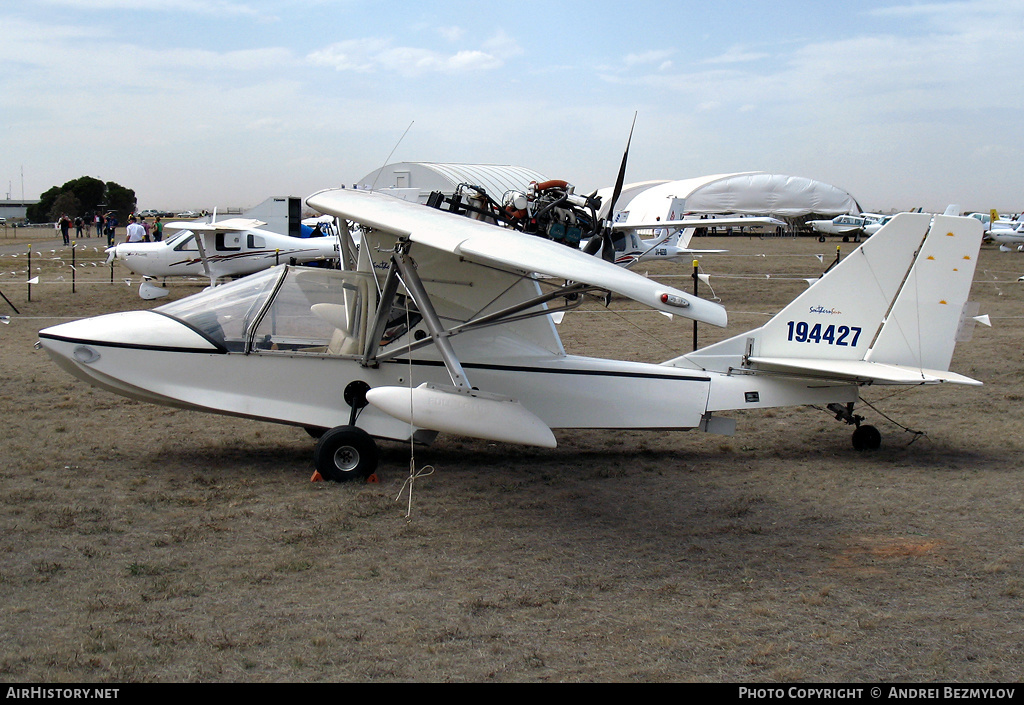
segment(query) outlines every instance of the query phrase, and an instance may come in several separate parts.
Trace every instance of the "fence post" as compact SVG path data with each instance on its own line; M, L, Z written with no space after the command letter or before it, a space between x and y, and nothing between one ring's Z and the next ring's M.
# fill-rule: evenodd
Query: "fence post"
M699 280L698 273L698 269L699 261L695 259L693 261L693 271L692 275L693 281L693 291L695 298L698 294L698 284ZM693 322L693 350L697 350L698 344L698 325L696 319Z

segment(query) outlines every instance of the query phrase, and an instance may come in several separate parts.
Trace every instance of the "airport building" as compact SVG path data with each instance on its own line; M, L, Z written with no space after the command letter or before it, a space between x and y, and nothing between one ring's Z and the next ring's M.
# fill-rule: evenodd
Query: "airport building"
M12 200L0 200L0 219L4 219L8 225L25 220L27 208L38 203L40 199L28 199Z

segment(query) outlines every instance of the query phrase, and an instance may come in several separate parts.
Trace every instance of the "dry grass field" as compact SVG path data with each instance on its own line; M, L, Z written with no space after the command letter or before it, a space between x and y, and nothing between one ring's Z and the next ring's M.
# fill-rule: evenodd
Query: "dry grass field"
M1024 255L983 248L972 296L994 323L958 347L952 369L984 381L986 386L865 390L862 412L883 434L882 450L858 454L850 444L850 428L817 408L739 414L735 437L688 433L560 432L553 452L442 436L434 446L416 449L415 468L434 472L415 481L411 504L402 489L410 470L409 448L386 445L378 484L310 483L313 441L300 429L145 405L88 387L60 371L34 344L38 329L74 318L155 305L140 300L126 270L91 266L100 256L86 240L72 294L66 249L38 246L33 265L43 279L27 302L23 258L1 257L0 288L21 312L0 326L2 457L0 469L0 678L8 682L615 681L795 682L1024 680L1024 428L1024 282ZM701 344L759 325L832 260L837 243L808 239L706 238L693 245L729 249L728 254L703 257L702 268L732 318L727 332L701 326ZM595 305L566 315L561 334L571 352L659 361L690 350L692 327L616 299L608 312ZM660 264L646 268L652 277L687 277L689 266ZM199 290L195 282L170 284L172 299ZM911 435L888 419L926 435ZM689 279L666 279L688 289Z

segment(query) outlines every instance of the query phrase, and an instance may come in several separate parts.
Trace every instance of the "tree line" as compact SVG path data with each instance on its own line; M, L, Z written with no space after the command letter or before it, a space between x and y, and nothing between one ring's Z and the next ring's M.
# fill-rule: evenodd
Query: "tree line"
M64 214L73 219L80 216L88 217L98 212L104 214L113 211L120 222L126 222L129 215L135 212L137 200L134 190L122 186L112 181L106 183L93 177L83 176L67 182L61 186L53 186L42 194L38 203L28 206L25 218L31 223L55 222Z

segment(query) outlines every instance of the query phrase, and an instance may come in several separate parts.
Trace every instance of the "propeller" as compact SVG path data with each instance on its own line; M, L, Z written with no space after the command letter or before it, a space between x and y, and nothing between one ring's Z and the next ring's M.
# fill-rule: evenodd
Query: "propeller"
M614 245L612 241L612 221L614 217L616 203L623 188L629 149L637 115L635 113L615 185L605 218L602 222L600 237L592 237L585 248L586 254L595 254L600 245L602 258L609 262L614 261Z

